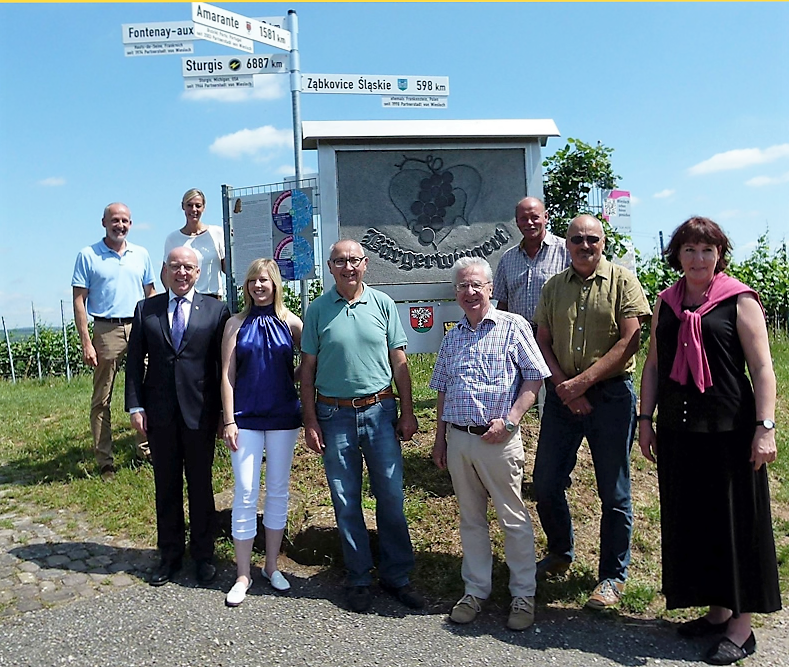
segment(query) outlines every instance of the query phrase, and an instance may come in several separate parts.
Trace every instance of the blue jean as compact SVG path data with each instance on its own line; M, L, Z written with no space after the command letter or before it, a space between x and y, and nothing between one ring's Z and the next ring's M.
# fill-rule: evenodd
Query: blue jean
M380 563L378 569L380 579L390 585L398 587L409 583L409 574L414 565L414 555L403 508L403 465L401 447L396 434L397 408L394 397L364 408L340 407L317 402L316 409L325 447L323 456L326 474L331 493L347 574L347 586L366 586L370 584L373 563L368 534L362 511L362 457L367 465L371 491L376 499L376 517L380 548Z
M599 580L610 579L625 581L630 560L630 547L632 532L632 515L630 469L630 454L635 428L636 399L631 379L613 379L596 384L585 393L594 408L590 415L576 415L563 404L552 385L548 384L533 476L538 515L547 537L549 553L569 561L574 560L574 538L571 518L565 492L570 485L570 475L577 461L577 452L585 436L589 445L594 465L598 495L601 501Z

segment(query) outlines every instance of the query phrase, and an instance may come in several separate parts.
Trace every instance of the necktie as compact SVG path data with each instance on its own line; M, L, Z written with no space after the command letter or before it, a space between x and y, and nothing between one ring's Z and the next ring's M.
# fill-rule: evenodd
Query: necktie
M176 306L173 314L172 327L172 338L174 347L177 351L180 347L185 328L184 317L182 306L185 299L184 297L176 297Z

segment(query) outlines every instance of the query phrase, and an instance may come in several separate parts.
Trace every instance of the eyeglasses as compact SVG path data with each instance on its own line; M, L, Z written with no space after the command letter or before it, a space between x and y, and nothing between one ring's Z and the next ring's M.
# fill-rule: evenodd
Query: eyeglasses
M196 265L173 262L167 264L170 271L176 272L182 269L187 273L191 273L195 271L198 267Z
M470 287L474 293L480 292L484 286L490 284L490 281L484 282L473 281L475 282L467 282L459 283L455 285L455 291L459 293L466 291Z
M359 266L366 257L351 257L347 258L341 257L333 258L329 260L335 267L340 268L344 268L346 264L350 264L354 268Z
M585 240L590 245L594 245L601 241L601 237L592 235L583 236L581 235L574 235L568 240L575 245L581 245Z

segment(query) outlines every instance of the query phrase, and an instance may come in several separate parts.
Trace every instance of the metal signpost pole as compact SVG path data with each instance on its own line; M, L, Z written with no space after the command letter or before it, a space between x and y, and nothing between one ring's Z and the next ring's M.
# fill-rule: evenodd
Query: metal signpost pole
M301 113L300 104L301 84L300 61L298 49L298 18L295 10L289 10L287 18L287 28L291 35L290 68L290 80L292 103L292 113L294 148L294 162L296 186L300 188L303 170L301 140ZM307 279L300 280L301 314L303 319L309 304L309 291Z

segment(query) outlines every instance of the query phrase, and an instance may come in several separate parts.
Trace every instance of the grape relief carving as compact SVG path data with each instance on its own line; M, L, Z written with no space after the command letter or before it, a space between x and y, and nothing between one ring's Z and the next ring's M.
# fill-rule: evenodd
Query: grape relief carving
M389 187L390 200L403 217L406 225L422 246L431 246L435 249L459 225L470 226L469 216L478 200L481 189L482 177L474 167L462 164L445 167L442 158L429 155L425 159L404 155L401 163L393 165L400 170L392 177Z

